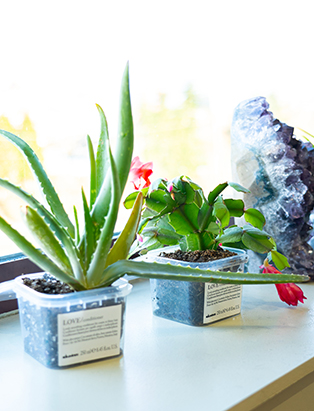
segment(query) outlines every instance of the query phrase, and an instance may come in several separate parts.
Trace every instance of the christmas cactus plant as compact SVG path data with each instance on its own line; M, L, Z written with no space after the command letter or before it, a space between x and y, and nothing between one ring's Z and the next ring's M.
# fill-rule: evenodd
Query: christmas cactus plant
M156 180L150 187L143 190L145 196L145 204L139 231L140 236L135 245L134 251L145 249L149 250L162 247L164 245L179 245L182 251L190 251L210 249L215 250L219 245L244 249L249 249L260 254L269 253L269 257L276 265L281 270L289 265L286 257L277 251L275 240L263 230L265 219L262 213L252 208L245 209L244 203L241 199L223 198L223 191L229 186L239 192L249 192L245 188L232 182L220 184L206 196L200 186L191 181L188 177L182 176L169 182L163 179ZM243 217L247 223L242 227L230 223L231 217ZM132 205L137 193L132 193L125 201L125 205L128 209Z
M307 281L309 278L293 275L228 273L171 266L170 265L128 260L129 251L137 232L143 204L143 192L138 192L134 197L130 217L116 242L112 245L112 239L118 214L120 200L129 174L133 149L133 126L129 88L129 75L127 66L123 76L121 94L119 128L115 152L111 152L106 119L102 109L97 106L100 117L101 129L96 156L89 136L87 138L90 166L90 183L89 202L82 189L82 198L84 214L84 223L80 225L76 210L74 206L74 224L70 219L37 156L28 144L18 137L1 129L0 134L18 147L25 157L39 183L43 195L48 205L47 207L21 188L4 179L0 179L0 186L9 190L22 199L26 204L24 220L36 245L24 237L0 216L0 229L11 238L30 259L44 270L70 285L77 291L109 286L115 281L126 274L130 274L147 278L177 279L176 280L229 283L281 283ZM151 199L157 203L166 201L166 206L173 210L173 206L178 201L182 204L186 202L185 212L195 224L199 224L196 212L203 201L199 188L189 183L188 202L180 191L181 183L185 185L184 180L177 181L178 187L174 184L173 192L169 192L166 183L160 182L164 186L157 188L156 197ZM218 212L218 206L210 203L200 208L207 229L209 220L206 216L214 209ZM187 232L182 228L178 233L178 242ZM269 248L270 241L263 238L260 243ZM150 201L150 195L146 200L146 207ZM203 237L201 241L208 242L208 238ZM215 229L220 229L218 224Z

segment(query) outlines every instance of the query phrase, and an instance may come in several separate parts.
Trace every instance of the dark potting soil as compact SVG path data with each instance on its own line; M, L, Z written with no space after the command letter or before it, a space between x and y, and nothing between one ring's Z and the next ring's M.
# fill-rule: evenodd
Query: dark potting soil
M23 278L23 284L38 292L46 294L56 294L54 295L72 293L76 291L73 288L67 284L58 280L51 275L45 273L42 278L32 279L27 277Z
M178 250L174 252L168 253L162 252L159 256L172 259L189 262L207 262L211 261L225 258L237 255L237 254L228 250L225 250L218 246L217 250L200 250L185 252Z

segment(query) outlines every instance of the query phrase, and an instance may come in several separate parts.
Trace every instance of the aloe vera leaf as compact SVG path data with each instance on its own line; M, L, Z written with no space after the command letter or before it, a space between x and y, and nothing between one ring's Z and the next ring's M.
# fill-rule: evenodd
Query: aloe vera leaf
M66 249L69 258L71 262L72 267L75 277L80 277L82 269L79 258L79 254L77 249L74 244L73 239L60 223L56 219L42 204L31 195L19 187L13 184L6 180L0 179L0 186L5 188L12 192L23 200L39 213L38 214L45 220L45 222L49 225L51 229Z
M65 282L70 285L77 290L82 290L86 288L77 280L73 277L68 275L61 270L45 255L41 251L37 249L24 237L17 231L12 227L0 216L0 228L20 249L28 258L44 270L58 278L61 281Z
M11 141L22 153L25 157L29 165L37 179L39 183L41 189L48 203L51 208L52 212L63 225L67 228L70 235L74 238L74 227L65 211L61 202L54 188L41 164L37 156L30 146L25 142L21 139L13 134L3 130L0 130L0 134L4 137Z
M133 124L129 86L129 65L127 64L123 75L121 88L120 101L120 111L119 124L116 147L115 148L114 158L118 172L121 192L123 192L129 173L132 159L133 147ZM110 185L111 187L110 178L106 177L105 181L98 195L92 210L92 217L95 222L101 226L102 226L104 217L109 209L110 195Z
M84 260L85 264L85 269L87 269L90 263L91 257L93 253L95 244L94 232L94 228L86 198L83 188L82 189L82 196L84 213L85 225L85 231L86 235L85 240L85 256Z
M104 275L104 281L97 287L102 287L110 285L119 278L126 274L133 275L144 278L150 278L170 280L219 283L230 284L264 284L287 283L299 283L309 281L309 277L304 275L284 274L260 274L236 272L223 272L207 270L203 270L195 268L176 266L169 264L151 263L143 261L138 262L130 260L121 260L106 268Z
M133 244L137 231L140 219L143 202L143 195L140 191L134 204L133 209L127 222L124 228L118 238L115 242L108 255L105 267L106 267L121 259L126 259L129 253L132 244Z
M101 107L96 104L100 117L100 135L97 149L96 160L96 196L98 195L104 182L109 168L110 162L108 155L109 135L108 131L108 127L106 117ZM109 186L110 184L110 180L108 175Z
M90 288L94 288L98 284L102 277L102 275L106 262L109 250L111 245L113 233L118 214L119 204L121 197L121 193L118 172L109 146L108 149L111 166L112 184L112 191L110 209L106 219L106 221L100 232L100 236L94 253L91 259L90 265L87 271L87 281Z
M74 274L72 274L71 266L68 258L64 250L55 236L49 227L35 210L28 206L27 205L25 216L23 213L23 216L27 226L31 233L33 238L38 241L43 252L63 271L70 276Z
M97 195L96 172L96 165L94 152L92 142L89 135L87 135L87 142L89 154L90 168L90 209L91 209L95 201Z
M75 206L73 206L73 209L75 221L75 243L77 246L80 242L80 235L79 226L78 215L77 210Z

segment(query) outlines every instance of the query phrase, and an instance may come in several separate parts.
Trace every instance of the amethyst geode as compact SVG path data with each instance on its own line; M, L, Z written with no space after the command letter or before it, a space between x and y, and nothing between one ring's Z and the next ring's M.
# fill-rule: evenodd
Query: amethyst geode
M265 230L275 238L279 251L285 254L288 258L292 271L299 274L308 274L314 276L314 254L313 249L309 244L312 228L309 223L314 204L314 150L311 143L304 143L292 136L294 129L274 118L272 113L268 111L269 105L264 97L256 97L239 104L235 110L231 130L231 136L233 179L249 189L250 193L244 195L244 200L247 207L253 207L259 209L264 215L266 219ZM254 256L249 269L258 269L257 265L261 262L263 257Z

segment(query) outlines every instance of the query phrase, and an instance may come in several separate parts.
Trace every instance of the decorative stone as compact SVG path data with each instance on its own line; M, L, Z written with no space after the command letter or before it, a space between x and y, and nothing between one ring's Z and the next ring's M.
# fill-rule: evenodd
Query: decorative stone
M244 195L244 200L247 207L253 207L261 211L266 219L265 230L275 238L279 251L286 255L291 266L289 270L299 274L306 274L314 276L314 252L309 243L311 236L311 226L309 222L314 205L314 150L311 143L305 143L297 139L293 134L294 129L274 118L272 113L268 110L269 105L264 97L257 97L240 103L235 109L231 131L232 169L234 181L239 183L249 189L250 193ZM264 256L255 255L253 259L250 253L250 263L249 270L259 270L258 265L262 263Z

